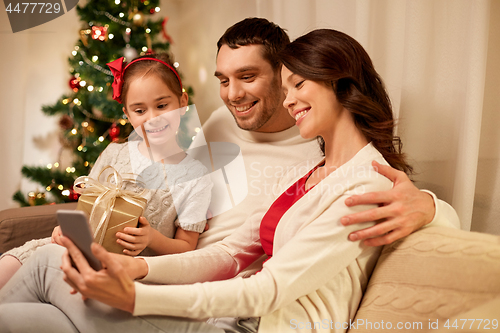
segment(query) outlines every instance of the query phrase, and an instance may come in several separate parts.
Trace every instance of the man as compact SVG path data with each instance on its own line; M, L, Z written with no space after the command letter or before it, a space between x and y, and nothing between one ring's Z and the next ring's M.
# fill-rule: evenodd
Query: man
M204 247L233 232L255 208L262 205L267 195L273 196L272 189L288 166L320 154L317 142L302 139L288 114L282 105L283 99L276 53L289 41L283 30L264 19L247 19L229 28L219 41L216 76L220 81L221 97L228 106L214 112L203 128L208 142L222 141L236 143L241 147L248 178L249 195L238 206L212 219L209 230L200 236L199 247ZM108 306L133 312L136 297L141 298L134 288L148 288L139 283L135 284L129 279L143 277L149 272L145 261L111 254L98 247L94 247L95 253L107 269L96 272L90 269L82 255L68 239L63 237L62 242L68 249L80 272L72 268L68 254L63 255L63 273L59 268L62 248L52 246L42 250L28 262L0 293L0 300L8 304L0 304L0 332L33 329L53 332L56 327L62 332L83 331L177 331L223 332L204 323L154 316L139 318ZM346 200L347 205L378 203L387 206L342 218L342 223L349 224L384 219L388 219L374 227L351 234L351 240L379 237L364 241L369 245L388 243L407 234L430 222L454 222L453 210L441 202L437 202L435 213L432 195L418 191L403 173L379 166L380 171L395 182L393 191L351 197ZM177 290L170 288L170 296L189 305L191 311L197 311L196 305L181 297L175 297ZM240 331L255 332L259 321L238 322L246 327ZM88 300L83 302L68 295L71 288L87 297L101 301ZM173 275L189 262L182 260L175 266L167 266ZM169 302L146 302L140 304L147 307L169 306ZM182 275L173 282L189 283ZM59 283L62 275L70 286ZM24 321L14 317L23 312ZM235 325L227 331L240 332Z

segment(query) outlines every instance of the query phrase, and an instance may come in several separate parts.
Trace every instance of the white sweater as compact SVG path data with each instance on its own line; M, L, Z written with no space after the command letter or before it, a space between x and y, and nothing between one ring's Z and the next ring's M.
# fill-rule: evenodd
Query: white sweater
M142 180L145 184L146 190L143 196L148 202L143 215L153 227L169 238L174 238L176 226L188 231L203 232L206 221L206 214L210 201L210 193L212 186L209 177L205 177L207 170L201 163L188 156L177 164L164 164L159 162L155 163L140 153L137 147L138 141L131 141L122 144L110 143L102 153L92 168L89 176L97 180L101 171L106 166L111 165L121 174L129 173L141 176ZM134 190L135 186L129 189L127 184L125 189Z

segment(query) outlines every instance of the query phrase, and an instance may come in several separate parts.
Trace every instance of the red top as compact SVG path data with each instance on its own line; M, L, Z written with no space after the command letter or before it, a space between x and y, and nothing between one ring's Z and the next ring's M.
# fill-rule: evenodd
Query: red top
M288 189L275 200L261 221L260 230L260 237L262 248L268 257L266 261L272 257L275 231L278 224L283 215L291 208L293 204L301 198L310 190L315 186L310 187L307 191L305 188L305 184L309 176L320 166L317 166L309 172L295 183L291 185Z

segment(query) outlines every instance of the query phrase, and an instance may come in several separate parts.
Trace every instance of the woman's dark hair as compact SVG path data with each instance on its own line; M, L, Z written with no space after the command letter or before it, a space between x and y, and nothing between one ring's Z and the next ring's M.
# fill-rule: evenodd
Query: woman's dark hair
M257 18L247 18L239 22L228 28L218 41L217 46L218 52L223 45L228 45L231 49L236 49L242 46L253 45L263 45L263 58L268 60L274 70L279 70L280 64L278 57L278 53L288 44L290 43L290 39L285 31L277 25L263 18Z
M177 97L181 97L183 92L178 78L172 70L160 62L152 60L142 60L131 64L125 71L123 80L124 82L121 93L123 104L126 107L126 99L129 87L134 77L143 77L149 75L155 75L159 77ZM151 54L135 58L134 60L142 58L153 58L158 59L168 64L173 67L173 61L168 53L160 53L158 54Z
M402 144L398 137L394 137L394 122L390 100L380 77L375 70L369 56L360 44L348 35L338 31L327 29L318 29L298 38L287 46L280 54L281 63L292 72L308 80L323 82L332 87L339 102L352 113L356 126L383 156L390 165L411 175L413 169L406 161L401 151ZM324 142L322 138L318 138L323 152L324 152Z

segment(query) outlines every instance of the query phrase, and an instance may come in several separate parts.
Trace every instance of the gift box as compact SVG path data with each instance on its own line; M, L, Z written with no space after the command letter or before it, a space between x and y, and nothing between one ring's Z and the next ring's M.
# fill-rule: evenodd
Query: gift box
M139 218L142 214L147 201L142 197L143 207L130 203L122 198L119 197L115 199L114 206L111 211L107 229L96 230L98 225L94 223L90 223L95 240L99 243L97 240L101 239L103 231L105 233L101 244L108 252L119 253L123 253L123 247L116 242L116 233L123 230L126 227L137 227ZM95 196L82 194L80 197L76 209L85 212L89 218L95 201L98 198Z
M91 228L94 235L94 241L102 245L107 251L122 254L124 248L116 242L117 238L116 233L123 230L126 227L137 227L139 218L142 214L147 202L146 199L141 196L143 192L137 193L131 191L123 190L124 184L127 182L140 183L134 178L123 175L119 175L112 167L108 166L101 173L97 181L88 177L79 177L75 182L74 190L81 194L76 209L84 212L88 215Z

